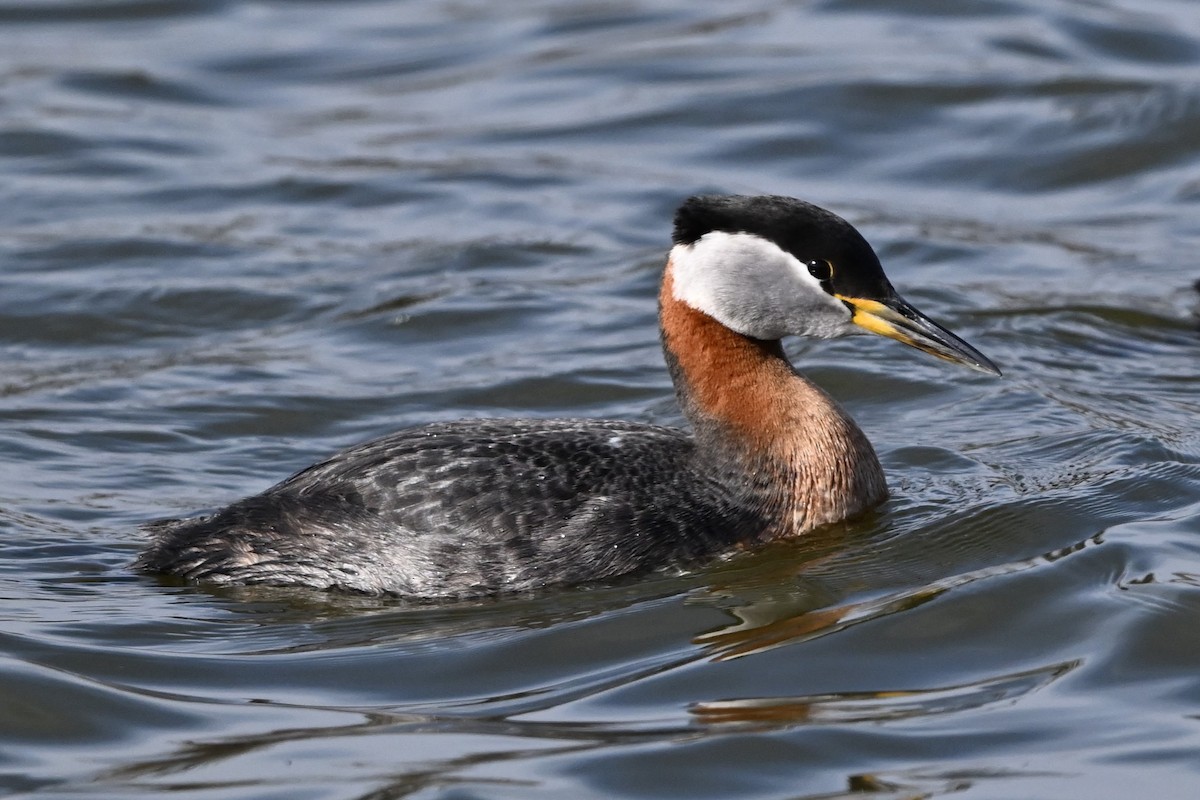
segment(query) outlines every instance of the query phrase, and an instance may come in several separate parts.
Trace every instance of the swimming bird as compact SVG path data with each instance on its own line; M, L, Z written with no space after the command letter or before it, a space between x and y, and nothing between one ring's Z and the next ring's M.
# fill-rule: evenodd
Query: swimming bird
M883 470L867 437L836 401L792 367L779 341L788 335L830 338L865 331L892 338L949 361L997 376L1000 372L985 356L902 300L889 282L873 249L851 224L821 207L783 196L696 196L679 207L659 294L660 339L678 400L692 431L626 421L583 419L463 420L411 428L344 450L253 496L205 517L151 523L152 542L135 563L137 569L213 584L280 585L437 599L472 597L615 579L656 570L677 569L859 515L888 498Z

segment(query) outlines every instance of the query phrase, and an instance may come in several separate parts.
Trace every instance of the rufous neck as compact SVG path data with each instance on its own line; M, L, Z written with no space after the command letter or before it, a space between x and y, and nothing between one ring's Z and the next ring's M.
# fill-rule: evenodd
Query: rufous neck
M886 497L885 481L874 450L856 424L829 395L796 371L787 359L780 342L754 339L733 331L705 313L686 304L676 296L672 264L668 261L660 292L660 324L664 349L681 407L695 430L698 447L740 460L748 470L775 473L796 526L807 527L856 514Z

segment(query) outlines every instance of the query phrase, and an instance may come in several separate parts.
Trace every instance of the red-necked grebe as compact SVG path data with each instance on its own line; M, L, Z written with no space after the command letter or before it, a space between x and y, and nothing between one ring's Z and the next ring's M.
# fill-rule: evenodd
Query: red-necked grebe
M787 197L701 196L680 206L659 295L661 339L677 396L692 432L619 420L464 420L409 429L347 449L211 516L154 523L152 540L135 567L206 583L299 586L431 598L466 597L580 583L681 566L853 517L887 499L887 487L878 459L865 435L832 398L793 369L780 346L784 335L834 337L868 330L988 374L1000 373L986 357L906 303L890 285L872 248L849 223L821 208Z

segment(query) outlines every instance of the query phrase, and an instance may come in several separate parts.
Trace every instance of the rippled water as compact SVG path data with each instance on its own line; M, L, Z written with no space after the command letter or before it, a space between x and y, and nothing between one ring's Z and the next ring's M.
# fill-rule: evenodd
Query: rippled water
M0 3L0 792L43 795L358 798L1196 797L1200 790L1200 346L1193 283L1200 271L1200 7L1189 0L690 2L57 2ZM1002 365L1003 381L956 369L881 339L791 344L794 360L845 403L878 446L895 498L868 520L693 573L606 589L443 607L285 591L214 590L158 582L129 572L145 520L213 507L265 486L337 447L408 424L473 415L588 415L680 423L656 342L654 293L675 204L694 191L778 192L807 198L850 217L876 246L896 286Z

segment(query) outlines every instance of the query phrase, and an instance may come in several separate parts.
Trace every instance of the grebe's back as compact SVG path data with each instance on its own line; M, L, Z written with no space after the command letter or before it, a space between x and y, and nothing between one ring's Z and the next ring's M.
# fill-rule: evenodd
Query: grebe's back
M424 597L457 597L536 589L542 586L600 580L662 567L683 566L733 546L747 532L770 527L750 496L756 488L739 484L738 470L718 463L700 463L692 439L680 430L627 422L582 420L466 420L407 430L354 447L306 469L257 496L244 499L206 518L155 523L155 541L138 562L141 568L211 583L297 585Z

